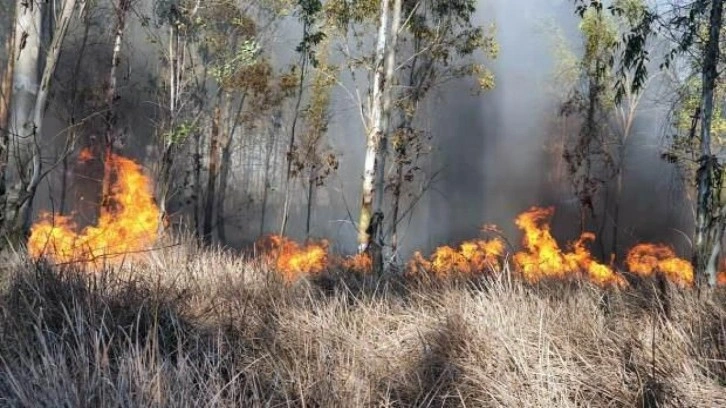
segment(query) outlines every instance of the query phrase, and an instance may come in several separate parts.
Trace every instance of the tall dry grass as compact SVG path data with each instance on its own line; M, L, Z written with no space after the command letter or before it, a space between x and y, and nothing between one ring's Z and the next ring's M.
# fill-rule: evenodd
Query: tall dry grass
M338 271L286 286L265 266L222 251L206 251L186 245L151 254L148 266L129 266L97 275L33 264L16 256L0 262L0 405L31 407L196 407L216 406L327 407L399 406L532 407L713 407L726 406L726 293L674 289L660 290L654 282L643 281L624 291L604 291L585 285L558 283L529 286L507 280L464 280L445 282L406 281L400 278L375 279Z

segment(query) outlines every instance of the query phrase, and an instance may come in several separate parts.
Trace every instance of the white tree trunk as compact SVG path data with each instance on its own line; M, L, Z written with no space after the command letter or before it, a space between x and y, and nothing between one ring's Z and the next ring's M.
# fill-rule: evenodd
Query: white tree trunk
M372 90L368 120L367 146L364 167L361 213L359 219L359 252L367 251L371 243L372 234L371 227L375 227L373 202L374 198L374 185L377 167L376 162L380 150L381 140L383 136L383 98L385 66L385 54L388 37L388 28L389 0L382 0L374 66L374 72L372 80Z
M13 96L10 128L13 133L8 175L13 184L5 206L7 212L6 227L12 231L28 230L33 199L38 186L42 178L42 169L41 152L42 122L46 108L50 84L57 62L62 44L76 6L77 0L66 0L46 57L42 76L38 85L41 58L40 54L43 13L42 1L18 0L16 12L15 47L16 64L13 81Z
M41 26L43 20L44 2L36 1L17 0L15 12L14 42L13 49L15 61L12 85L13 89L13 97L10 102L9 125L10 130L8 163L6 176L9 189L5 205L5 229L9 232L15 229L18 213L24 199L24 191L29 184L30 178L31 161L34 154L34 144L35 126L33 122L33 112L39 89L40 71Z
M390 42L387 48L386 63L386 69L384 81L382 122L379 145L376 155L376 168L374 192L374 202L373 209L374 213L383 214L384 199L385 193L386 160L388 151L388 138L392 113L394 95L393 88L395 84L394 78L396 69L396 49L398 41L398 36L401 23L401 18L402 0L395 0L394 3L390 36ZM380 224L376 229L380 232L384 228Z

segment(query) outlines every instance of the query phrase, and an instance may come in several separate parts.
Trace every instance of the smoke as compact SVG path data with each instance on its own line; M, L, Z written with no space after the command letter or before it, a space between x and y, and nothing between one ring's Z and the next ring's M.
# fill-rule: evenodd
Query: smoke
M433 178L419 201L420 191L409 191L403 208L415 204L402 223L402 257L416 250L427 251L443 243L450 243L478 236L481 224L498 223L514 243L519 241L521 233L513 226L515 216L533 205L555 206L554 233L564 241L579 236L578 202L567 184L551 182L555 164L560 157L548 150L550 140L562 136L552 124L559 118L559 102L551 92L554 63L552 39L543 28L545 22L554 22L574 46L581 44L571 0L486 0L479 3L475 22L482 25L496 24L500 55L495 61L484 61L496 74L496 89L481 95L474 94L474 80L453 81L432 94L426 104L425 124L434 142L422 177ZM690 235L690 210L672 202L683 202L682 191L672 191L678 180L676 169L659 159L666 109L648 97L628 147L620 223L623 248L644 239L675 244L684 249L683 233ZM356 227L360 198L365 137L352 79L344 74L334 92L328 136L330 147L339 154L340 168L317 192L313 218L313 236L330 238L333 251L352 252L356 247ZM158 159L154 154L156 85L159 81L161 44L150 42L152 31L133 18L126 35L120 93L119 116L125 142L122 153L151 162ZM228 244L239 247L259 236L260 196L245 196L244 184L238 181L261 169L263 148L253 163L241 162L250 145L237 141L230 189ZM97 20L79 73L74 73L82 26L75 26L59 67L60 84L76 75L83 90L103 87L110 60L111 32L107 16ZM279 70L295 62L301 27L293 17L266 33L264 49ZM295 180L289 229L293 237L303 238L306 197L302 180ZM267 126L235 136L239 140L264 140L274 130L278 148L283 152L290 134L288 112L279 128ZM278 172L271 190L265 232L275 232L279 228L283 181ZM67 126L69 89L63 88L54 101L53 133L60 133ZM79 145L89 144L103 133L103 121L91 120L79 130ZM50 177L38 206L49 208L60 194L59 172ZM76 116L90 115L92 102L77 98L83 103ZM94 190L78 181L66 189ZM272 165L284 166L284 156L276 158ZM142 2L140 7L150 14L150 2ZM80 204L80 198L70 205L91 212ZM610 241L608 226L600 239Z

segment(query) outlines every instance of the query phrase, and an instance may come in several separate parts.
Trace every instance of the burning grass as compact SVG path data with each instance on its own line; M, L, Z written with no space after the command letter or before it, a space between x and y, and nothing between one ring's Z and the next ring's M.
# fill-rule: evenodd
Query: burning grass
M721 289L701 293L669 284L660 288L644 278L624 290L604 289L583 281L529 284L505 279L432 281L321 271L312 278L285 284L271 265L224 252L200 250L188 244L149 254L143 265L93 274L33 264L18 259L2 260L0 274L0 404L6 406L352 406L497 406L520 407L630 406L657 407L726 406L726 293Z
M64 216L56 214L42 214L40 220L33 225L28 242L28 251L33 258L45 258L55 263L64 264L72 263L89 268L97 269L109 264L117 264L141 251L148 250L157 241L160 219L160 211L153 198L153 185L149 177L144 174L140 165L130 159L110 153L106 166L102 189L108 192L104 205L100 206L100 213L96 224L80 229L72 216ZM80 155L81 162L91 160L92 156L89 150L83 150Z

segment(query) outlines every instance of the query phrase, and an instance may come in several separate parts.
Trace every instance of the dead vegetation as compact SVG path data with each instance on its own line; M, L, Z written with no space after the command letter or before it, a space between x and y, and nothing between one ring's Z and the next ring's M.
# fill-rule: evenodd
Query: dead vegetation
M265 265L230 254L182 246L151 254L148 267L135 266L93 275L33 264L17 257L0 261L0 406L136 407L275 406L454 406L563 407L574 406L707 407L726 406L726 293L667 288L665 292L652 281L642 281L625 290L604 290L585 284L544 283L533 286L507 280L413 281L394 277L382 279L338 271L288 285Z

